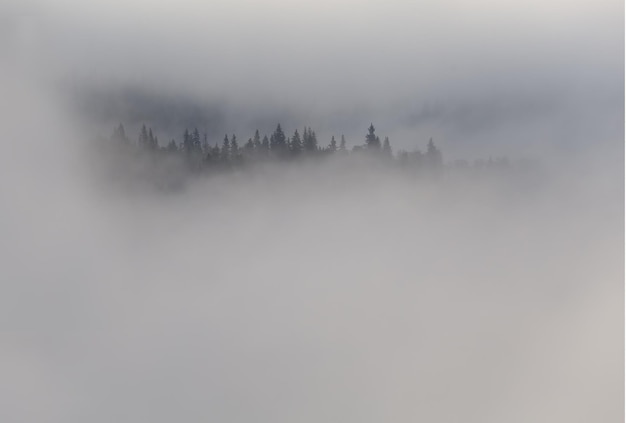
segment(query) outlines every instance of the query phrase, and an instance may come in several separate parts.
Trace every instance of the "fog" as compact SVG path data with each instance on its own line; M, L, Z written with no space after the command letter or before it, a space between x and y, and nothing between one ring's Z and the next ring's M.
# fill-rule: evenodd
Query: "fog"
M0 420L10 422L273 422L310 421L555 422L624 421L624 165L623 4L615 2L535 2L515 4L440 2L319 2L314 6L279 2L178 2L160 7L139 1L80 4L67 0L53 6L43 3L7 4L1 26L0 173L0 335ZM526 171L464 175L450 171L440 180L377 168L366 162L348 168L336 160L187 178L182 189L167 193L139 183L91 144L95 132L107 136L118 122L128 123L130 137L144 121L179 139L184 125L207 125L206 131L235 133L244 141L257 126L268 134L280 119L289 135L306 124L319 128L320 145L345 132L351 145L362 144L370 120L399 149L422 148L432 135L442 148L445 161L503 156L536 159L538 166ZM155 104L164 104L171 121L160 126ZM187 110L196 110L198 123L188 122Z

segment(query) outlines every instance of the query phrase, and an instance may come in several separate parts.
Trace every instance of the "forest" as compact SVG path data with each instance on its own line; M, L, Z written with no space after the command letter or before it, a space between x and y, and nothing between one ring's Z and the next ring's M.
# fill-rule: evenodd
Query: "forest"
M261 135L258 129L244 143L235 134L225 135L221 142L209 142L207 133L201 134L197 128L183 130L181 142L173 139L166 143L162 143L152 128L142 124L138 137L131 139L126 132L124 125L120 123L109 138L102 141L113 145L132 156L151 157L157 160L177 159L184 164L185 169L198 174L229 171L248 168L267 163L295 163L333 158L360 158L368 160L368 163L377 163L389 166L418 170L431 175L441 175L445 168L456 169L507 169L511 164L508 158L465 160L456 160L445 165L443 155L431 137L427 142L424 151L417 149L413 151L400 150L394 153L389 137L379 138L373 123L368 127L362 142L349 148L344 135L332 136L328 143L320 142L314 130L306 126L300 131L296 129L291 136L287 135L279 123L270 135Z

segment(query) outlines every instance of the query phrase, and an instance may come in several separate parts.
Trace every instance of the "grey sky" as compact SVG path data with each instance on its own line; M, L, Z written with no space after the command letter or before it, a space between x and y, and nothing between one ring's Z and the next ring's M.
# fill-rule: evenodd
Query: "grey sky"
M533 152L549 145L585 144L586 131L609 130L599 136L612 143L621 132L620 122L623 111L623 2L615 1L462 2L458 1L333 1L309 2L261 1L176 2L156 5L149 2L80 2L68 1L8 7L8 19L18 20L11 33L24 65L53 80L81 87L131 87L196 103L217 105L224 110L224 120L215 131L235 133L246 139L259 119L266 121L265 133L281 117L289 132L306 124L317 128L325 142L333 134L346 133L351 144L358 144L370 120L400 148L410 148L434 135L452 156L509 154L517 149ZM560 132L562 119L579 126L572 133ZM504 141L504 133L521 133L525 134Z

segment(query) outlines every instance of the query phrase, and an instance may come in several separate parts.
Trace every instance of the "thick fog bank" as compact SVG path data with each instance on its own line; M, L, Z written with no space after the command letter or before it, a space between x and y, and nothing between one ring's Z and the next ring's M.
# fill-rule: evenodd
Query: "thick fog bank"
M412 421L453 422L616 422L624 419L623 236L623 162L612 155L581 147L573 159L547 155L539 172L472 174L449 172L439 179L358 164L348 170L338 160L187 178L180 190L160 191L134 182L126 162L115 168L84 144L90 134L73 115L68 117L44 88L4 72L0 74L10 100L0 102L0 137L6 150L0 157L0 255L0 420L10 422L167 422L176 421L279 422Z

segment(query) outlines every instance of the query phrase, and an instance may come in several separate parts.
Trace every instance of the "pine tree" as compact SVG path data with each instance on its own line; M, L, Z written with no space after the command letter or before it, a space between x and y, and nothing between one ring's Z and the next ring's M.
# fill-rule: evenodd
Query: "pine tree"
M173 138L168 144L167 147L167 151L171 152L175 152L178 151L178 147L176 142Z
M212 160L217 160L221 157L220 150L217 141L214 146L210 150L210 155Z
M126 135L124 127L121 122L119 125L114 131L111 137L111 139L117 142L124 144L128 144L129 140Z
M240 151L238 143L235 135L233 134L231 138L230 145L230 156L232 160L238 160L240 155Z
M312 153L317 151L317 140L315 132L310 128L305 127L303 137L303 149L308 153Z
M253 140L254 147L256 151L260 151L261 149L261 140L258 128L255 132Z
M154 134L151 127L150 126L148 133L147 145L146 145L148 149L153 150L157 150L158 148L158 138Z
M252 138L249 138L249 139L244 146L244 149L250 156L254 150L255 146L253 141Z
M269 155L270 147L270 141L267 136L265 134L261 144L260 154L262 157L266 157Z
M191 154L192 150L192 141L191 136L188 129L186 128L183 135L183 139L182 148L187 154Z
M284 156L284 154L287 150L287 144L286 137L282 129L280 124L278 124L276 129L270 138L270 142L271 150L276 153L280 156Z
M341 138L339 149L339 151L343 153L346 152L346 144L345 137L342 133Z
M385 137L383 145L383 151L384 155L388 157L392 157L392 149L390 145L390 142L388 137Z
M337 144L334 136L332 136L331 141L328 148L331 153L333 153L337 151Z
M299 156L302 150L302 142L298 130L296 129L291 139L291 151L294 156Z
M203 135L202 148L202 152L205 156L210 152L210 148L208 142L208 136L206 132Z
M222 148L220 153L220 157L223 162L228 162L230 157L230 145L229 140L227 135L226 134L223 141Z
M433 169L438 169L443 165L442 155L440 151L436 147L433 142L432 138L430 138L427 146L427 150L425 156L426 162L429 167Z
M366 145L369 150L374 151L380 150L380 140L375 134L375 129L372 123L368 129L368 133L366 136Z
M201 145L200 136L199 132L197 128L194 128L193 132L191 136L191 141L192 149L194 153L199 154L201 151Z
M145 124L143 124L140 132L139 139L139 146L143 148L145 148L148 146L149 140L148 132Z

